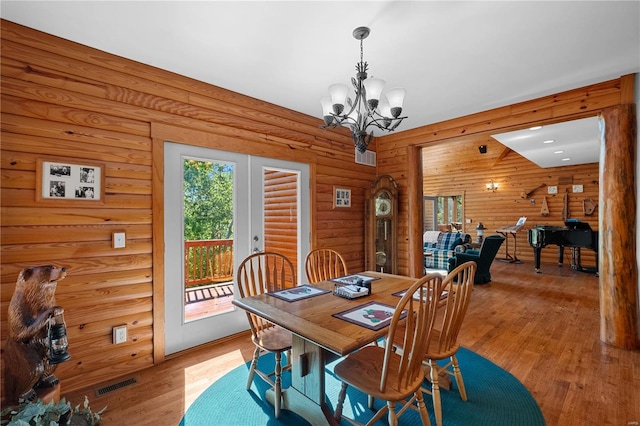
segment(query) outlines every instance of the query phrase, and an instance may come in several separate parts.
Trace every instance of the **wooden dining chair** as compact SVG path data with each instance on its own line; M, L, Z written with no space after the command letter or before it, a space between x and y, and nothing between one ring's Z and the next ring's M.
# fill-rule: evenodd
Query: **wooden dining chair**
M446 373L454 377L462 400L466 402L467 398L462 375L456 355L459 348L458 335L465 317L473 289L476 269L477 265L473 260L460 265L451 271L443 280L443 291L448 292L443 304L444 311L434 327L433 334L425 353L425 362L428 366L429 381L431 382L431 389L426 391L432 395L436 425L442 426L442 413L440 396L439 375ZM449 359L446 365L438 366L435 361Z
M346 263L342 255L338 252L332 249L324 248L312 250L306 257L305 264L306 275L309 283L315 283L342 276L348 275Z
M387 341L393 341L397 338L401 339L405 350L396 352L392 345L380 346L366 346L358 351L348 355L335 366L334 373L343 382L339 396L335 414L336 421L340 421L347 388L350 385L369 395L369 405L372 409L374 398L385 400L386 404L376 412L367 425L373 424L388 412L388 424L397 425L398 417L409 408L419 411L423 425L431 425L423 398L421 387L424 380L423 362L424 354L431 339L431 335L438 308L442 286L442 278L440 274L431 274L422 278L412 285L398 302L389 326ZM396 411L396 403L402 403L401 407ZM403 320L403 310L407 316Z
M292 342L292 336L289 331L273 324L257 315L247 312L253 342L256 346L251 363L247 384L247 389L251 388L255 372L274 389L275 396L274 400L275 418L279 418L281 407L282 384L281 375L283 370L291 369L290 353ZM271 252L263 252L248 256L241 264L238 269L237 278L240 294L242 298L295 286L295 270L290 260L282 254ZM257 363L260 356L268 352L275 353L275 368L273 372L264 372L257 368ZM282 352L287 352L286 365L282 367Z

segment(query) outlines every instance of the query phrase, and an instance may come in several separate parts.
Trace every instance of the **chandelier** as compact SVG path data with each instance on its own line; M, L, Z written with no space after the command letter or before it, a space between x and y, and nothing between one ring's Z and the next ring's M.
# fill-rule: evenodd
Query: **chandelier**
M329 87L329 96L322 98L323 117L325 125L321 128L345 126L351 129L353 142L358 152L364 153L373 136L373 127L386 131L393 131L406 117L401 117L403 102L406 90L402 88L393 88L386 91L385 98L380 99L386 81L376 78L367 78L368 65L363 59L363 41L370 33L370 29L366 27L358 27L353 32L353 37L360 41L360 62L356 64L356 77L351 79L356 94L353 101L349 96L349 88L344 84L334 84Z

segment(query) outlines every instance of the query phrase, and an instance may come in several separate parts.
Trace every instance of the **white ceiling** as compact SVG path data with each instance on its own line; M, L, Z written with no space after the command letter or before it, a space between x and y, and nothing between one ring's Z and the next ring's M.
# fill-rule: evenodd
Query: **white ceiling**
M600 140L599 120L596 116L582 119L555 124L492 135L494 139L543 168L565 166L599 162Z
M409 116L396 131L405 130L640 72L640 1L467 1L280 1L1 1L0 10L2 18L108 52L180 74L310 115L321 119L320 99L333 82L349 83L360 55L359 42L351 36L357 26L370 26L371 34L364 42L364 58L369 64L369 75L385 79L388 87L401 86L408 89L403 113Z

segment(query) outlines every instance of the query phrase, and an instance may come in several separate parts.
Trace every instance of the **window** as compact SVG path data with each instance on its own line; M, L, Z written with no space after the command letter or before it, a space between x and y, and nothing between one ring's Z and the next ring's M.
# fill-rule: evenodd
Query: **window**
M462 230L463 226L463 211L464 199L463 195L450 195L448 196L425 196L423 203L423 231L432 231L439 230L443 231L456 230Z

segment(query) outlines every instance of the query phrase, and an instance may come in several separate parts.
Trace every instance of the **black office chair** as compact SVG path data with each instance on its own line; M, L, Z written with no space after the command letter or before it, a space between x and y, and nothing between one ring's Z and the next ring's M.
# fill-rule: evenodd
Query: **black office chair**
M497 254L498 251L505 238L498 234L489 236L484 239L480 250L473 250L469 249L462 253L458 253L453 257L449 259L449 272L465 262L472 261L476 262L477 268L474 280L475 284L484 284L491 281L490 267Z

